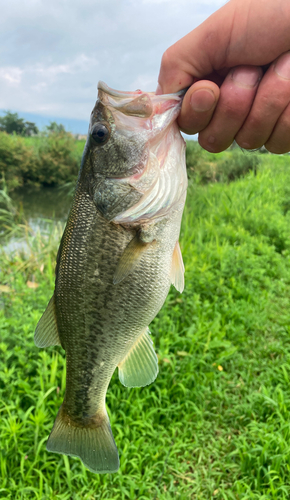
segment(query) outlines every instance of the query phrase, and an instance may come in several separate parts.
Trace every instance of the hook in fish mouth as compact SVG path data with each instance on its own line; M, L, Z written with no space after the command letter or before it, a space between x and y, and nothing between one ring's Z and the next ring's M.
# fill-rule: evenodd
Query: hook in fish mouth
M184 96L188 89L189 88L183 89L175 93L167 94L163 94L156 96L155 91L148 92L144 92L138 89L139 90L133 91L120 91L110 88L107 84L102 81L98 81L98 90L100 90L113 97L119 98L130 97L136 96L144 94L149 94L151 98L152 97L155 96L161 99L161 100L171 98L169 99L179 98Z

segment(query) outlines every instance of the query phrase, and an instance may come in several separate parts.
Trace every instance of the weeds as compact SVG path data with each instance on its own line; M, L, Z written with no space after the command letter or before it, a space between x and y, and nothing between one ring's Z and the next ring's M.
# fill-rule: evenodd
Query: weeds
M193 180L196 183L203 184L219 182L231 182L240 178L252 171L256 174L260 161L260 152L251 152L243 151L236 147L235 148L219 154L211 154L202 149L196 141L187 141L186 158L189 178Z
M3 176L2 183L3 189L0 190L0 238L2 238L2 242L6 237L21 237L25 224L24 216L22 206L16 207L9 195L8 191L4 177Z

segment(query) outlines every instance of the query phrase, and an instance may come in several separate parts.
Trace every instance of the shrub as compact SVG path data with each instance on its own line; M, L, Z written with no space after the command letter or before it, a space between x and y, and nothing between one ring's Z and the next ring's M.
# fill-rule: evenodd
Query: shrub
M77 176L81 160L84 143L80 144L72 135L64 132L58 133L53 132L46 135L30 138L26 138L14 135L9 135L4 132L0 132L0 176L4 177L6 181L8 191L24 184L29 183L44 185L59 185L75 180Z
M193 179L197 183L205 184L215 182L229 182L239 178L251 171L256 172L260 162L259 157L259 153L248 152L244 152L236 148L225 152L216 154L210 153L202 149L200 145L195 141L187 141L186 159L189 178Z
M62 132L60 133L51 133L43 137L39 140L37 152L38 160L38 167L35 178L33 180L43 185L53 185L62 184L74 180L77 176L80 165L81 158L76 149L76 141L71 134Z
M6 181L8 190L11 190L16 187L20 186L24 183L26 176L31 175L31 171L36 168L37 158L32 146L26 143L23 138L15 135L9 135L5 132L0 132L0 172Z
M245 175L251 171L257 172L257 169L260 162L259 158L256 154L252 153L244 152L238 150L228 153L229 157L217 163L216 176L216 180L219 181L226 182L233 181Z

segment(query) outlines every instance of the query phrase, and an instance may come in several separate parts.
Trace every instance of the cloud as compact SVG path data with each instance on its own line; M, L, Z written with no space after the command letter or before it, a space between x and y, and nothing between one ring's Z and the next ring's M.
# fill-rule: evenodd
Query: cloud
M2 79L8 83L8 85L15 86L19 85L21 83L21 79L23 72L24 71L17 67L3 67L1 68L0 69L0 79Z
M133 90L137 88L152 90L156 87L161 57L166 48L197 26L224 2L220 0L139 0L68 0L44 2L40 0L5 2L1 8L0 29L0 108L39 113L46 112L51 115L82 119L87 119L94 104L97 94L97 82L102 79L111 87L122 90Z

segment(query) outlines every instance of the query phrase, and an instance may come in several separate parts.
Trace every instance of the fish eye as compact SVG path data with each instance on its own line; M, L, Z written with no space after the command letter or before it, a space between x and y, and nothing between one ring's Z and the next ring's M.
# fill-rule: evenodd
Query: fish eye
M107 141L110 135L110 130L108 125L100 122L99 122L95 124L94 125L91 131L91 135L94 141L99 144L104 143Z

